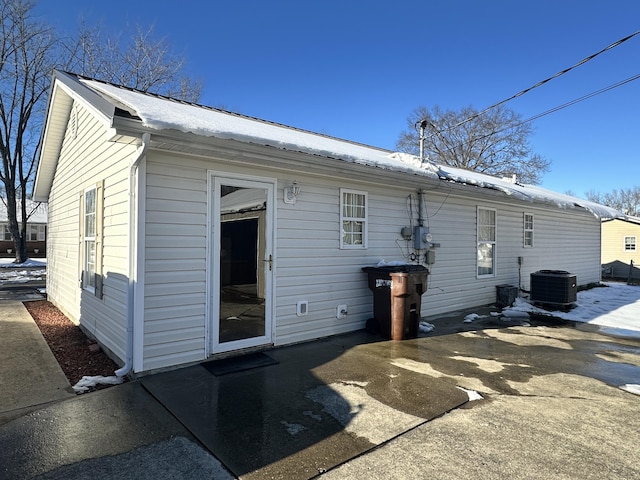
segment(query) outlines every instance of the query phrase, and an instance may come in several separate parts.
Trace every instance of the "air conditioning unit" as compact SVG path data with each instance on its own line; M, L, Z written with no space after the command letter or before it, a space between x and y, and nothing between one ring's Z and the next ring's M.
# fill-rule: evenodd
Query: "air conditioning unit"
M535 303L557 305L566 307L577 301L577 284L576 275L560 270L542 270L530 274L530 300Z

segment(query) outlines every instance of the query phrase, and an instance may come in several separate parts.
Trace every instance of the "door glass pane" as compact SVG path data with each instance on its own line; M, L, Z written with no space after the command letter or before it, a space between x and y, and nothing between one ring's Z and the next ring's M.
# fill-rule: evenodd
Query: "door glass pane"
M220 276L219 280L220 296L220 309L219 342L222 343L258 337L265 335L265 288L266 270L270 268L269 261L265 256L266 220L266 211L267 193L266 189L237 187L230 185L222 185L220 191Z

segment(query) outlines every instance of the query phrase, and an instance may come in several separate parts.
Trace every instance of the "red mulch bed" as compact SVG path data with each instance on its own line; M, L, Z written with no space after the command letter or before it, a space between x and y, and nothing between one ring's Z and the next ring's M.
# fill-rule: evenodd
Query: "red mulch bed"
M23 302L26 308L33 318L42 333L50 348L71 385L75 385L83 376L113 376L115 371L120 367L112 360L72 322L58 309L52 304L45 300ZM95 390L105 388L105 385L98 385Z

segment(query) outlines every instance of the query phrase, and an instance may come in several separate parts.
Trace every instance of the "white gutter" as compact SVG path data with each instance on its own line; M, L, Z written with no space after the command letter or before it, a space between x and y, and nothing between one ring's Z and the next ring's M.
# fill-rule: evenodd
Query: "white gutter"
M149 146L150 140L150 133L143 133L142 138L142 143L136 153L136 157L129 167L129 224L128 243L127 247L128 253L128 277L127 300L127 322L126 355L125 364L119 369L115 371L115 375L119 377L123 377L131 371L133 364L134 325L135 309L135 287L137 276L137 248L138 244L137 240L138 226L138 201L137 197L138 189L138 168L140 163L145 156Z

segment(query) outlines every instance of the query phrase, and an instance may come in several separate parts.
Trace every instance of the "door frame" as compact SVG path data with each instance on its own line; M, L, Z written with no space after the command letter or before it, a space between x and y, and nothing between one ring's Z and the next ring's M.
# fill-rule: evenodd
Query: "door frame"
M277 179L209 170L208 174L207 187L208 202L207 223L207 252L206 256L207 282L206 288L205 357L220 353L265 345L272 345L274 340L275 324L273 315L274 309L275 287L276 194ZM265 258L271 258L271 269L265 267L265 335L251 338L222 343L219 342L220 312L220 253L221 249L220 226L221 222L220 207L220 200L217 194L221 185L228 185L249 188L262 188L266 190L267 204L265 215L265 245L263 246Z

